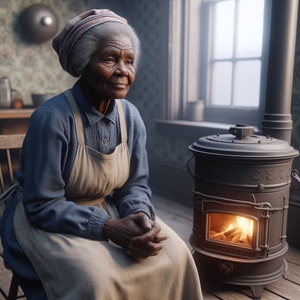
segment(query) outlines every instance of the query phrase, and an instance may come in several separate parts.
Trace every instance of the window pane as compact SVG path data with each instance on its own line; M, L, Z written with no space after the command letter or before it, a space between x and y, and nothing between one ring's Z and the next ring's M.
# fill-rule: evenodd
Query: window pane
M234 101L234 106L244 106L257 107L259 104L260 82L260 76L261 62L257 60L258 61L250 61L240 62L236 64L235 80Z
M264 0L240 0L238 20L237 29L237 57L261 56L262 48L263 27L264 7Z
M232 73L232 63L230 62L221 62L219 63L215 63L213 70L211 96L212 96L212 100L211 104L214 105L225 105L227 106L231 104L231 95Z
M215 8L214 13L214 22L213 26L214 30L213 38L213 50L214 48L213 54L215 59L232 57L233 53L234 26L234 1L223 1L225 2L216 3L214 7Z

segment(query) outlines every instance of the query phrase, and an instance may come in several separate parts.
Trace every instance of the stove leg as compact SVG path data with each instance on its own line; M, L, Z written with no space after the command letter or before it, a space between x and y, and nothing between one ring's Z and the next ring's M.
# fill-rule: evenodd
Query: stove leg
M264 286L263 285L259 285L257 286L250 286L250 288L252 292L254 298L253 299L253 300L257 300L261 298L261 295L263 291Z

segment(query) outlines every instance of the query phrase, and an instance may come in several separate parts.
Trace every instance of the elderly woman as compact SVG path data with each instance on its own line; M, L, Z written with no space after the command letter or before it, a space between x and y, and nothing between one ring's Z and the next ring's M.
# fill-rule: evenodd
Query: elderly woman
M200 283L193 259L182 240L156 216L151 201L151 192L148 185L148 167L145 147L146 137L145 127L136 108L124 98L134 80L140 53L139 40L131 26L121 17L108 10L90 10L72 19L54 40L53 45L64 70L79 79L71 89L48 100L33 113L23 147L21 165L17 176L19 184L5 194L6 207L2 220L1 230L5 262L11 267L28 299L89 299L122 299L185 300L202 299Z

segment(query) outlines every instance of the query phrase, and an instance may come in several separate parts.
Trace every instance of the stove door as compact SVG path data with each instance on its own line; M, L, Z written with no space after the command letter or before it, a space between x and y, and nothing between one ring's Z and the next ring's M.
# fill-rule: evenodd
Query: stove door
M205 250L225 255L250 258L267 257L268 241L269 217L269 206L262 204L258 205L252 203L235 201L201 200L201 204L197 207L201 209L200 218L197 222L200 229L202 238L200 240L201 247Z

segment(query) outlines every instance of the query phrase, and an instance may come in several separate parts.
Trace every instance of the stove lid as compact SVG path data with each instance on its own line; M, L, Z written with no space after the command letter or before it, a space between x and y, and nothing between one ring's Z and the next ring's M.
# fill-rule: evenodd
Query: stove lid
M199 153L211 155L218 155L242 158L260 158L267 159L296 157L299 153L285 141L266 136L254 135L254 127L245 125L238 125L229 128L229 134L214 135L203 137L188 147L190 150L196 153Z

